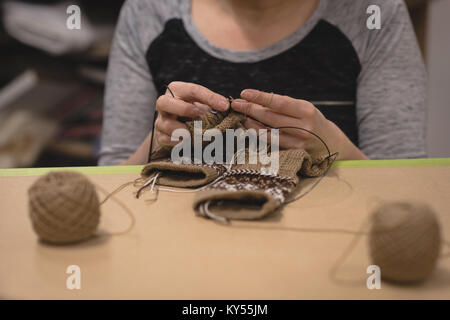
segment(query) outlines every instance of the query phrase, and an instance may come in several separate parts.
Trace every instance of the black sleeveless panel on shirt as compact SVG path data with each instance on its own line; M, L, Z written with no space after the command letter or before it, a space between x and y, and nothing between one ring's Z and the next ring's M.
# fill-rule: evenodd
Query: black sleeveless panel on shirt
M313 102L326 118L336 123L354 144L358 146L358 134L356 116L356 103L357 81L361 66L358 56L349 39L338 28L321 19L310 33L298 43L284 52L258 62L244 63L231 62L212 56L199 47L189 35L185 28L181 19L172 19L167 21L163 31L150 45L145 55L159 95L165 94L167 84L173 81L182 81L200 84L226 97L231 96L237 99L243 89L250 88L284 95Z

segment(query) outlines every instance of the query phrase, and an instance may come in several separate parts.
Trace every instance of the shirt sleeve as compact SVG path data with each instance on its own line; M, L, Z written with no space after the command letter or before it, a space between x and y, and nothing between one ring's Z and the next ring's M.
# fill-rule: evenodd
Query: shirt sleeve
M368 35L364 41L364 53L361 59L362 70L358 80L357 103L357 112L359 136L359 145L362 151L372 159L417 158L426 156L426 75L425 68L406 6L403 1L396 0L393 8L391 3L389 7L381 5L381 29L364 31Z
M130 157L139 147L151 130L154 115L155 103L157 96L157 92L152 80L145 57L145 53L148 46L148 34L139 31L144 28L140 12L145 1L129 0L123 6L116 29L109 60L105 91L103 125L99 162L99 165L116 165ZM146 16L152 22L145 25L146 29L156 33L159 26L152 27L151 23L156 23L157 19Z

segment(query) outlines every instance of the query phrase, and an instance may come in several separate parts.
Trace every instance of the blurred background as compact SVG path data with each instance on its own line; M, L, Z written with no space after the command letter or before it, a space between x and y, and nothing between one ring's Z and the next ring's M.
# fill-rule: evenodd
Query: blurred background
M68 2L56 0L10 0L0 2L0 168L32 167L85 166L97 164L102 121L103 93L109 51L116 22L124 0L81 0ZM429 74L429 132L429 157L450 157L450 126L446 124L450 116L450 0L407 0L417 37L422 50ZM66 10L71 3L81 7L82 29L74 32L64 27L68 17Z

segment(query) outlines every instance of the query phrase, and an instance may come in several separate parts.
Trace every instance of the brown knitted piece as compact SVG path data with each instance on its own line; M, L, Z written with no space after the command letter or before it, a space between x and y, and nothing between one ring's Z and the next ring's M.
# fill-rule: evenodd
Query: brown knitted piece
M141 176L147 179L154 176L155 174L160 173L157 184L167 186L188 188L189 187L201 187L213 181L225 172L225 166L218 164L209 165L205 164L189 164L176 164L171 161L170 156L171 146L163 146L153 153L152 159L158 159L158 161L153 161L146 165L141 172ZM207 113L197 118L187 122L186 125L192 137L194 136L194 121L202 121L202 133L209 129L216 128L223 132L227 129L232 129L243 128L243 122L246 116L229 110L225 112L218 112L217 114Z
M141 173L144 178L154 177L159 172L157 184L176 187L201 187L213 182L220 177L222 178L202 192L198 193L193 207L201 214L205 215L205 206L219 216L231 219L256 219L261 218L272 212L281 205L292 191L296 188L299 178L298 174L309 177L316 177L322 175L326 170L331 159L321 160L314 160L305 150L288 150L279 152L279 161L280 165L278 174L268 175L261 172L262 167L260 164L234 165L231 171L227 171L224 165L189 164L173 164L168 156L170 152L170 147L166 146L159 150L157 156L162 157L167 156L165 159L147 164ZM207 113L185 124L193 137L194 134L194 121L202 121L202 130L203 135L206 130L215 128L223 132L227 129L246 129L243 125L245 118L244 114L237 113L229 109L228 111L215 114Z
M221 179L203 191L198 193L194 202L194 207L202 216L216 216L228 219L248 220L261 218L275 211L288 197L298 185L300 172L305 176L314 177L322 175L330 164L331 159L313 161L309 154L304 150L295 150L279 151L279 169L278 174L263 174L261 164L254 164L234 165L231 171L226 172Z
M202 134L204 134L206 130L213 129L217 129L223 132L227 129L236 129L240 128L245 129L243 123L246 117L244 114L238 113L229 109L228 111L222 112L218 112L215 114L209 112L202 115L185 123L186 126L191 135L191 138L194 137L194 121L202 121ZM154 155L152 155L152 159L162 158L162 155L166 155L168 157L173 146L167 145L162 145L161 148L154 152Z
M147 179L153 177L158 173L160 174L157 181L157 185L185 188L194 187L200 187L212 182L225 172L226 170L224 166L215 164L210 165L204 164L175 164L169 158L164 160L152 162L146 165L141 172L141 176Z
M186 122L186 125L192 136L194 131L194 121L202 121L203 134L206 130L215 128L223 132L227 129L236 129L240 128L245 129L243 123L246 117L244 114L238 113L229 109L228 111L222 112L217 112L217 114L209 113L204 114L196 118L191 121Z

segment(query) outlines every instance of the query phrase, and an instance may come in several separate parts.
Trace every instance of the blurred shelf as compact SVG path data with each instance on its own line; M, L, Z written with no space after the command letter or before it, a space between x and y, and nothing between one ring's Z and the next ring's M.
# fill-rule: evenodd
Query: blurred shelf
M100 41L96 41L85 51L60 55L53 55L41 50L22 43L7 34L0 17L0 86L6 86L27 70L31 70L37 75L38 83L35 88L26 93L7 107L14 112L29 109L41 115L59 123L59 130L42 151L34 166L73 166L96 165L97 161L96 156L102 119L103 92L107 63L112 41L112 32L107 32L113 28L117 20L124 0L79 0L69 4L80 4L83 19L87 19L95 26L111 26ZM68 3L64 0L22 0L30 4L52 4Z

